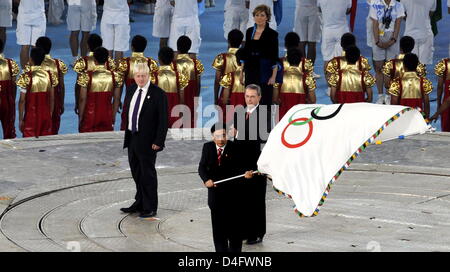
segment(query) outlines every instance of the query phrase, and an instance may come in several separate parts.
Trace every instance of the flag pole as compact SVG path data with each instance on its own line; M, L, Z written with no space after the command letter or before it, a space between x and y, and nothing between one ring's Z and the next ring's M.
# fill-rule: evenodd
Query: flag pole
M218 184L228 181L233 180L244 177L246 175L244 174L240 175L237 176L233 177L232 177L225 179L215 182L214 183L214 184ZM257 171L253 171L252 175L253 174L257 174L261 172Z

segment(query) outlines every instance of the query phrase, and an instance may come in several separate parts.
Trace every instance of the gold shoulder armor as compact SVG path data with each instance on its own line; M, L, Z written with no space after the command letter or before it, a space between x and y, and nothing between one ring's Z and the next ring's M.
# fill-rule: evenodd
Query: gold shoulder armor
M85 72L86 68L86 64L84 59L83 58L79 58L75 61L73 70L77 73L80 74L84 72Z
M368 59L366 57L362 57L362 68L365 70L370 71L372 68L370 64L369 63Z
M305 71L302 72L305 73L309 73L313 72L314 68L314 66L311 60L306 58L304 59L305 63Z
M68 71L68 69L65 63L61 60L57 60L59 63L60 70L63 75L65 75Z
M422 77L425 77L427 74L426 66L424 65L425 64L419 63L416 69L417 74Z
M305 80L305 82L307 86L309 91L314 91L316 88L316 81L312 75L310 74L309 73Z
M220 54L216 56L213 62L212 67L216 70L221 70L224 64L223 54Z
M436 64L434 69L435 73L438 77L444 77L445 69L445 59L443 59L438 63Z
M125 74L128 69L128 63L126 58L122 58L119 62L119 67L118 65L117 71L122 72L120 73Z
M330 62L329 61L326 68L326 72L327 72L331 74L333 74L338 73L338 71L337 66L338 68L337 60L338 62L337 58L333 58Z
M196 67L197 70L199 75L201 75L204 71L204 67L201 61L197 59L195 59L195 63Z
M364 73L365 73L364 76L364 82L366 86L367 87L371 87L375 85L376 79L371 75L369 71L365 70Z
M150 68L150 73L153 73L158 71L158 64L153 58L149 57L148 60L149 58Z
M78 78L77 82L79 86L86 88L88 87L89 79L89 75L86 73L81 73Z
M234 76L230 73L229 73L225 75L221 78L220 85L224 87L225 88L230 88L231 86L232 76Z
M388 60L390 61L387 61L384 65L382 69L383 74L388 77L390 78L394 75L391 75L393 68L393 64L392 60Z
M51 79L51 83L52 87L56 87L59 83L58 75L55 73L49 72L49 75Z
M433 91L433 87L432 82L425 78L424 77L424 82L423 86L424 88L424 92L425 94L429 94Z
M12 70L11 72L11 76L14 77L18 75L20 71L20 69L18 65L15 61L11 59L10 61Z
M115 82L116 83L115 86L117 88L121 87L123 84L123 77L122 73L114 71L111 71L112 75L113 74Z
M28 89L28 87L30 83L30 77L28 73L24 72L19 76L16 83L17 85L18 86L23 89Z
M329 78L328 81L329 85L333 87L337 87L337 86L339 79L339 75L336 73L332 73Z
M108 57L108 64L109 70L114 71L116 70L116 64L114 60L115 59L113 59L110 57Z
M398 78L397 78L393 80L390 86L388 91L389 93L390 94L395 96L399 96L400 94L400 82L399 84L400 79Z

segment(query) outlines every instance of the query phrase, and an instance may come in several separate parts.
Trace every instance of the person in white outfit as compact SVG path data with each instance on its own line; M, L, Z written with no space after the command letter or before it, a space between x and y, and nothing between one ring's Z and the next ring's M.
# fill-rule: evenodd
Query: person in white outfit
M101 21L101 34L103 41L103 45L109 52L110 56L115 58L116 62L123 58L124 52L129 50L130 31L129 14L129 8L127 0L105 0L103 8L103 13Z
M423 0L419 1L413 0L401 0L405 10L406 18L405 30L404 35L414 37L415 41L415 46L412 52L418 56L420 63L428 65L433 63L434 43L434 35L431 26L431 22L430 18L436 10L437 0Z
M97 19L96 2L95 0L68 0L67 26L69 31L71 31L70 40L70 45L74 62L79 58L78 52L80 47L81 56L85 56L88 54L88 50L87 41L89 37L91 31L95 30L96 26ZM81 42L79 44L79 38L80 30L82 34Z
M269 7L272 15L273 14L274 14L274 7L273 2L277 0L247 0L245 1L248 2L247 6L249 7L248 10L249 15L248 16L248 21L247 28L254 27L255 23L253 16L253 12L257 6L261 5L265 5ZM277 24L275 19L273 15L272 19L269 23L270 28L274 30L278 29L277 28ZM244 34L247 31L243 31Z
M300 39L300 44L299 48L302 53L302 55L311 60L314 65L316 58L316 43L320 42L321 36L321 21L317 4L317 0L296 0L296 6L294 26L294 31L299 35ZM319 76L314 73L315 78Z
M342 55L342 48L340 43L342 35L349 32L349 26L347 20L347 15L350 14L352 6L352 0L318 0L317 5L322 15L322 39L321 50L324 62L324 72L329 61L335 57Z
M49 0L48 18L48 22L54 25L58 25L62 23L63 23L63 20L61 18L63 14L65 7L65 5L64 0Z
M12 25L12 0L0 0L0 38L6 45L6 27L11 27Z
M152 36L160 39L160 48L166 47L168 45L168 41L170 33L170 29L173 13L173 8L171 4L170 5L170 0L156 0L155 11L153 19L153 23Z
M231 30L236 29L240 30L242 33L246 33L249 16L249 12L247 8L245 0L226 0L224 7L224 35L225 39L228 39L228 34Z
M192 41L192 45L189 52L194 58L198 54L201 43L200 28L200 22L198 16L198 3L202 2L202 0L171 0L171 5L174 6L171 28L170 27L169 46L173 49L177 49L177 42L178 38L184 35L189 37Z
M28 64L30 47L35 45L36 40L41 36L45 36L46 30L46 24L45 5L44 0L20 0L18 11L17 22L16 36L18 45L21 45L20 60L21 67L24 68Z
M390 97L383 94L384 90L384 77L382 69L386 61L392 59L396 58L400 51L399 44L399 36L401 24L401 20L404 18L405 14L403 5L395 0L372 0L369 12L372 22L372 26L373 44L372 49L376 75L376 82L378 90L378 97L377 104L390 104Z

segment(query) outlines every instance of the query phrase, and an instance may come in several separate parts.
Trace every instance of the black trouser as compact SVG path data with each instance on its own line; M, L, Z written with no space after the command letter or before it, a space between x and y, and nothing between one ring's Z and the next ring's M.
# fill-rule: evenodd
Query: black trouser
M265 177L257 176L252 179L247 181L246 182L246 196L247 194L246 203L246 227L247 225L246 238L249 240L256 240L257 237L263 238L266 232L266 205L265 201L266 191L267 182Z
M156 155L155 151L151 150L143 152L141 148L138 147L137 142L137 136L131 136L130 143L128 150L128 158L132 176L136 184L136 191L135 202L132 206L144 212L148 212L157 211L158 202L157 183L157 175L155 167Z
M213 239L215 247L216 252L242 252L242 238L236 225L240 224L242 222L236 222L235 217L227 216L226 208L224 209L211 209L211 216L213 235Z

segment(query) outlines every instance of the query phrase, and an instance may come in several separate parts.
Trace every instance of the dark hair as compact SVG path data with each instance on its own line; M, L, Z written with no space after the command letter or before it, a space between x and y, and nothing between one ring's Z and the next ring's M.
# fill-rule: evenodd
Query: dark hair
M298 47L300 42L300 38L298 34L294 32L290 32L286 34L284 40L286 50L287 49L296 48Z
M133 37L131 44L132 47L135 52L144 52L147 46L147 39L144 37L140 35L137 35Z
M341 46L344 50L349 47L352 46L356 46L356 40L355 36L351 33L346 33L342 35L341 40Z
M407 53L404 58L403 61L404 66L407 71L416 71L418 64L419 64L419 60L417 55L412 53Z
M221 123L220 122L216 123L212 126L210 132L211 130L211 134L213 134L215 131L224 129L226 131L227 129L227 125L225 123Z
M1 38L0 41L0 53L3 53L4 48L5 44L3 40Z
M92 52L97 48L102 46L103 41L101 37L99 35L95 34L90 34L88 39L87 42L89 49Z
M287 55L287 59L288 63L292 66L297 66L300 64L302 57L302 55L299 49L293 48L292 48L288 50Z
M164 47L160 49L158 53L158 57L162 65L170 65L174 58L174 51L169 47Z
M34 47L36 48L32 48L30 52L30 57L33 61L34 65L38 65L37 66L41 65L43 61L45 58L45 54L44 49L43 49L40 47Z
M228 41L230 45L230 47L235 48L239 48L243 40L244 36L244 35L241 31L237 29L232 29L228 34Z
M360 57L360 51L358 47L354 46L349 46L349 47L345 49L346 56L345 57L348 63L351 64L355 64L358 60Z
M405 36L400 39L400 46L401 50L404 54L411 53L415 46L415 42L414 38L413 38L409 36Z
M42 48L44 50L45 54L49 54L51 50L52 45L52 41L48 37L42 36L37 39L36 42L35 46L38 47Z
M106 63L108 59L109 54L107 49L103 47L99 47L94 50L94 57L98 64L102 65Z
M184 36L180 36L177 41L177 51L182 54L187 54L188 52L191 48L192 43L191 39L187 36L183 35Z

